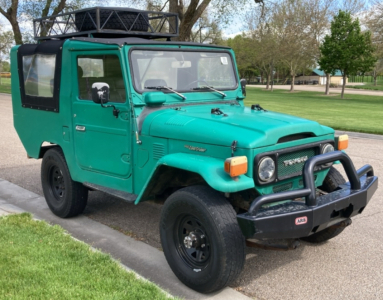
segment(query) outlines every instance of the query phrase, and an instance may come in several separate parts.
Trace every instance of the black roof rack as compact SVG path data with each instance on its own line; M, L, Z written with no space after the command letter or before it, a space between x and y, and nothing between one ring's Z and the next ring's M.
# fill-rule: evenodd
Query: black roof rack
M34 30L34 37L36 40L57 39L64 39L74 37L102 37L106 38L131 37L135 36L148 39L165 38L169 41L171 37L177 37L179 29L178 26L178 14L159 12L138 10L129 8L93 7L66 13L60 14L33 20Z

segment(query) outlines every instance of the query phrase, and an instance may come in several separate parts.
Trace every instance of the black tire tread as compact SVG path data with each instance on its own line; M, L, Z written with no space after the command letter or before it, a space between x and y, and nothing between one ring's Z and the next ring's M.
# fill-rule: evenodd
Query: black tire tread
M323 182L322 186L322 190L326 191L327 192L331 192L335 190L338 186L346 183L345 179L339 171L333 167L331 167L326 177Z
M163 210L165 210L170 205L171 205L176 194L180 196L183 194L188 194L197 197L207 210L219 228L224 242L227 253L226 258L224 271L214 283L204 290L198 290L199 292L210 293L220 290L236 279L242 271L245 263L245 240L237 222L236 213L228 201L216 191L207 186L191 186L182 189L171 195L165 203ZM161 225L165 221L161 216ZM187 278L183 278L183 282L187 281ZM177 271L172 268L178 277ZM223 205L223 200L225 204Z
M70 174L63 151L60 147L53 147L47 151L44 155L43 162L41 168L42 169L41 176L45 198L49 197L46 192L44 187L44 183L46 180L45 175L43 171L44 165L44 158L50 155L57 155L62 164L64 169L63 171L68 175L70 179L67 183L68 187L67 191L68 191L71 204L63 211L59 212L54 210L54 208L50 204L48 200L47 203L53 213L60 217L64 218L68 218L73 217L83 212L87 204L88 194L88 189L80 183L72 180Z

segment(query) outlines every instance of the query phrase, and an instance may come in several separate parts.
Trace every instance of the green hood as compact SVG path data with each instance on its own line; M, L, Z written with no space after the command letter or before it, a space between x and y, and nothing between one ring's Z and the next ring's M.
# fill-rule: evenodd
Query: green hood
M254 148L267 146L276 144L280 138L289 135L301 133L311 133L317 136L328 134L332 134L334 130L325 126L322 126L316 122L284 114L267 111L256 111L246 107L223 104L212 105L184 106L178 110L172 109L162 109L149 114L143 122L142 130L142 134L178 140L216 145L226 146L231 145L233 140L237 140L239 148ZM215 115L211 113L211 108L219 108L226 115Z

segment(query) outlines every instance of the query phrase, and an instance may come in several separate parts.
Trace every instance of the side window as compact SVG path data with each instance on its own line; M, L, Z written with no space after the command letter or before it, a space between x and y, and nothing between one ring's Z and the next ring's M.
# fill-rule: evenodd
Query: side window
M89 55L90 56L78 56L77 61L77 68L79 91L79 98L85 100L91 100L91 92L92 84L96 82L104 82L108 84L110 88L110 102L122 103L126 101L126 92L121 69L120 62L118 56L114 55L93 56Z
M48 98L53 98L54 84L54 79L56 60L56 55L50 55L37 54L33 55L23 56L22 60L23 62L23 73L25 95L32 96Z

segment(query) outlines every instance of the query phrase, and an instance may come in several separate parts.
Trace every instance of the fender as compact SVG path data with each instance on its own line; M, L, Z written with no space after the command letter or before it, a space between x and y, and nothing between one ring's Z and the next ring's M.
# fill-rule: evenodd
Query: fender
M254 188L254 183L253 179L245 175L241 175L234 179L229 176L224 170L224 161L220 159L192 154L180 153L173 154L170 154L163 157L159 160L151 175L145 184L142 190L136 199L135 204L138 204L141 200L145 198L150 191L148 191L151 181L156 180L156 172L160 166L164 165L200 174L209 186L215 190L222 192L226 192L231 193L252 188Z

